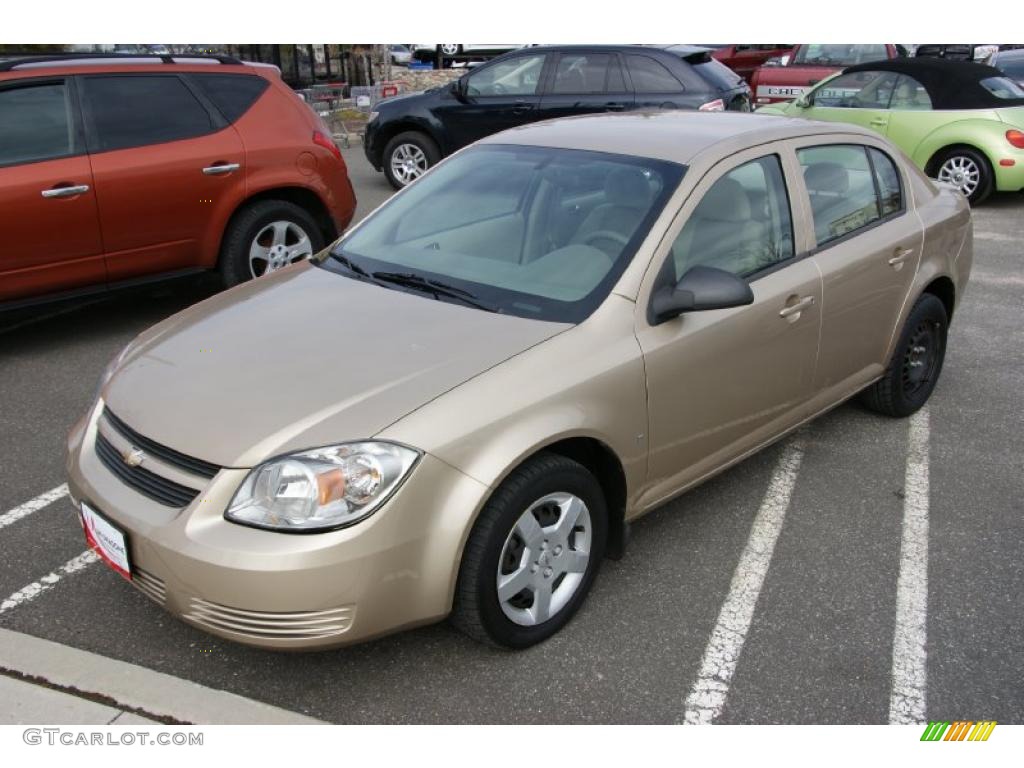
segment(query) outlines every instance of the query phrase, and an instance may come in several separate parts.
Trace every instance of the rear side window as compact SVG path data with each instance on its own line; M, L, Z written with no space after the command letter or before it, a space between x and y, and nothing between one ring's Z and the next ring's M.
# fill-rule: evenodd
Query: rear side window
M74 132L66 85L62 83L50 83L16 88L0 91L0 165L8 165L62 157L72 153Z
M898 212L903 209L902 195L899 175L894 163L888 155L874 148L870 148L869 152L877 183L881 213L883 217Z
M635 93L667 93L678 92L684 89L682 85L665 66L649 57L641 55L628 55L626 58Z
M247 111L263 93L269 85L265 79L255 75L217 74L191 74L190 79L195 82L228 121L233 123Z
M559 59L552 91L556 94L582 94L612 92L621 92L625 90L624 80L616 57L606 53L581 53L577 54L562 54Z
M861 145L828 145L797 150L797 156L801 165L812 209L816 240L819 246L860 229L878 220L881 216L872 168L868 161L867 148Z
M84 78L85 88L85 101L96 146L93 151L103 151L154 144L190 138L213 132L215 127L207 110L176 75L120 75L116 76L97 76Z

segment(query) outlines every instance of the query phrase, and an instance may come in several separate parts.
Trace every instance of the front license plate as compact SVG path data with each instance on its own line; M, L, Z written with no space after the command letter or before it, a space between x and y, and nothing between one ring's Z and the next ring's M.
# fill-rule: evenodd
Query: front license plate
M127 537L124 532L86 504L82 502L80 514L81 520L87 543L112 569L128 580L132 579L128 550Z

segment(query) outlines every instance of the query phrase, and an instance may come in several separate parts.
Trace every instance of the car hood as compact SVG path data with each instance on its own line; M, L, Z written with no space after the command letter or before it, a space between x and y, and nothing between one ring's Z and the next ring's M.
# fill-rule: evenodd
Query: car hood
M191 456L226 467L250 467L277 454L372 436L437 396L571 326L502 315L362 282L304 263L215 296L156 325L129 346L102 393L111 411L143 436Z

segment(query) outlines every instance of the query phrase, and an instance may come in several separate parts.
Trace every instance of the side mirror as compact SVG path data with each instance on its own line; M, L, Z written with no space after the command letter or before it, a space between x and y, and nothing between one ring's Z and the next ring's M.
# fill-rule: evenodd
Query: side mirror
M467 90L468 84L466 76L452 82L451 89L452 94L460 101L465 101L467 96Z
M675 286L666 286L656 292L652 299L650 311L650 321L656 325L676 317L685 312L727 308L753 304L754 297L749 284L741 278L727 271L707 266L697 266L688 270Z
M797 107L802 109L810 107L813 103L813 96L810 94L804 94L794 100L794 105Z

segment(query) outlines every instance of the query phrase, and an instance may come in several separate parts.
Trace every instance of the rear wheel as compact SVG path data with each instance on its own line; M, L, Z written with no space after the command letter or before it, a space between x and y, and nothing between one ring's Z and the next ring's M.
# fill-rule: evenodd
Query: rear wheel
M525 648L549 638L566 624L581 605L597 573L605 548L607 529L606 507L598 482L585 467L565 457L542 453L513 472L499 487L481 513L468 540L461 565L451 621L458 628L478 641L509 648Z
M863 392L862 401L872 410L892 417L905 417L914 413L926 403L935 387L942 368L946 346L948 319L943 302L932 294L924 294L916 302L907 319L888 369L881 379Z
M385 176L395 189L401 189L414 181L440 160L440 152L433 140L424 134L416 131L407 131L392 138L385 147L383 154L383 165Z
M226 231L220 261L220 272L225 286L229 287L280 269L292 263L304 260L324 247L324 237L312 215L296 204L281 200L263 200L250 205L235 215Z
M954 147L944 152L935 162L935 175L938 180L956 185L972 205L980 203L990 195L994 187L994 176L990 165L986 157L978 151L968 147Z

